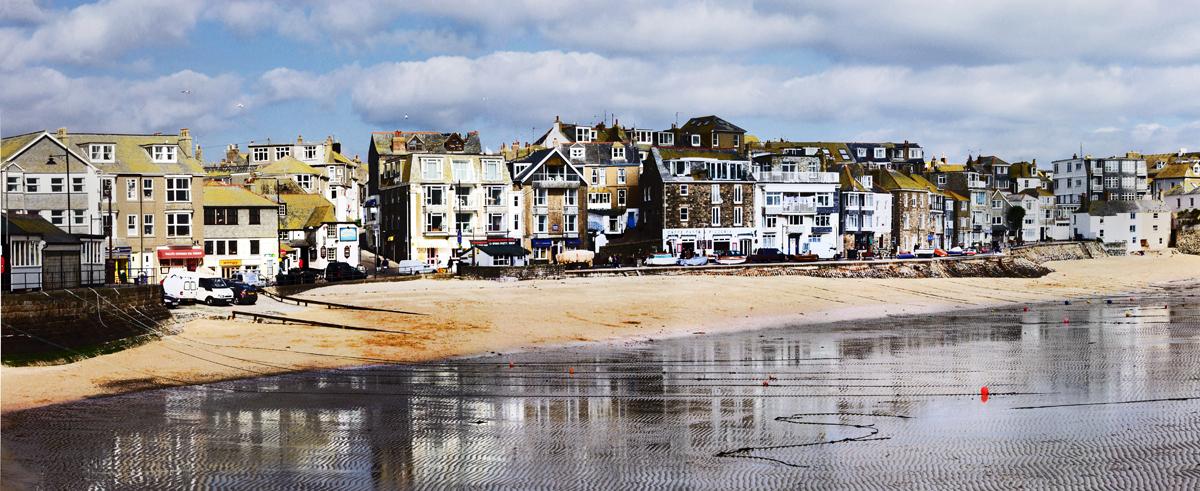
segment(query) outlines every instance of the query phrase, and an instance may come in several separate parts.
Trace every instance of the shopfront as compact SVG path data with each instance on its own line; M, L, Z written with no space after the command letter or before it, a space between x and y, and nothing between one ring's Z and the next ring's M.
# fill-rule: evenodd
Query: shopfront
M162 246L157 249L157 254L159 270L159 275L164 275L171 269L176 269L181 268L190 271L194 271L201 265L205 255L203 248L196 246Z

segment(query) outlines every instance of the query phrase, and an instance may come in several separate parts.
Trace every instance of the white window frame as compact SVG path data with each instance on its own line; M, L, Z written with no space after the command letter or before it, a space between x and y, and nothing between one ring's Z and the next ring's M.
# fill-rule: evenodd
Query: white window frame
M287 146L282 146L280 147L275 147L275 160L279 160L285 157L290 156L290 152L291 148Z
M22 192L23 176L16 176L10 175L6 177L6 192L13 193L18 193Z
M71 186L72 192L77 193L82 193L86 192L86 182L84 177L78 177L72 176L71 179L72 181Z
M734 221L733 226L738 227L743 225L743 207L734 207L733 219Z
M170 203L187 202L191 202L191 195L190 191L191 185L191 176L166 176L166 202Z
M679 195L682 196L688 196L689 190L689 185L687 184L680 184L679 187Z
M500 232L504 232L505 217L505 213L489 213L486 228L486 232L491 233Z
M144 201L154 201L154 182L152 178L141 178L141 192Z
M51 177L49 189L51 194L57 194L64 193L65 189L65 177Z
M473 165L472 167L470 159L460 159L456 158L451 160L453 180L460 181L470 181L474 180Z
M578 214L564 214L563 217L564 228L564 233L577 233L578 227Z
M701 146L701 136L699 135L691 135L691 143L693 147L697 147Z
M535 216L536 229L534 233L540 233L542 234L547 233L548 227L548 215L543 214L539 214Z
M501 170L501 164L499 160L483 160L484 174L484 180L501 180L503 176Z
M719 136L718 134L714 132L711 136L711 146L715 148L719 146Z
M90 144L89 149L89 157L92 162L114 162L115 144Z
M659 138L659 146L674 146L674 133L666 132L658 132Z
M178 146L174 145L152 145L152 161L156 163L173 163L177 162Z
M423 203L427 206L444 206L447 202L446 190L444 186L430 186L426 185L423 190ZM433 202L431 197L435 196L434 191L440 191L440 202Z
M874 159L882 159L886 158L886 149L882 147L879 147L874 149Z
M720 193L720 184L711 184L711 191L710 195L712 204L718 204L722 203L722 199Z
M741 184L735 184L734 187L734 204L742 204L744 198L743 193L743 189Z
M66 217L67 215L64 210L51 210L50 215L50 221L53 225L60 226L66 224Z
M313 176L308 174L298 174L293 176L298 184L302 188L307 192L313 192Z
M617 192L617 206L622 207L626 206L627 198L627 191L624 189L618 189Z
M600 169L596 168L593 168L591 174L591 185L599 185L599 181Z
M585 152L583 147L572 147L570 150L570 160L583 160L585 157Z
M269 161L269 150L264 147L258 147L254 148L253 155L253 162L265 162Z
M305 160L315 160L317 157L317 145L305 145L304 150Z
M142 235L149 237L155 235L154 230L154 214L143 214L142 221Z
M566 193L564 193L564 206L578 206L578 195L574 190L568 189Z
M190 237L193 224L191 219L193 214L189 212L177 212L175 213L167 213L166 217L167 237ZM181 227L187 227L187 233L178 233ZM180 223L181 216L186 223Z
M620 167L617 171L617 183L622 185L627 183L626 169Z
M689 221L689 211L687 206L679 206L679 221L685 223Z
M127 214L127 237L136 237L138 232L139 228L138 216L135 214Z
M625 147L619 144L612 147L612 159L617 160L625 160Z
M548 190L543 188L544 189L534 189L534 206L548 206Z
M448 231L446 224L446 214L442 212L426 212L425 214L424 229L425 233L444 233ZM432 226L434 217L441 218L440 230L434 230Z
M721 210L719 206L713 206L710 211L711 213L711 220L710 224L713 226L721 226Z
M443 161L439 158L421 158L421 164L422 180L442 180L444 171L443 168Z

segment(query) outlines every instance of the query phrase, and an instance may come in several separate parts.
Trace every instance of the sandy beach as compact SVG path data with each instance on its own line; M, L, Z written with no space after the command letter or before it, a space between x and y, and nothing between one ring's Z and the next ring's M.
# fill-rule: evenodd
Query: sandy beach
M1178 255L1127 257L1046 263L1055 272L1039 279L826 279L806 277L668 276L587 278L509 282L419 279L414 281L329 286L305 292L301 297L427 314L419 316L391 313L310 308L287 314L291 317L395 331L386 333L212 319L188 321L179 334L140 347L63 366L0 368L3 412L139 390L304 371L387 363L404 363L473 355L488 355L582 342L626 342L690 333L936 312L961 308L1018 307L1022 304L1135 291L1174 281L1194 281L1200 277L1200 256Z

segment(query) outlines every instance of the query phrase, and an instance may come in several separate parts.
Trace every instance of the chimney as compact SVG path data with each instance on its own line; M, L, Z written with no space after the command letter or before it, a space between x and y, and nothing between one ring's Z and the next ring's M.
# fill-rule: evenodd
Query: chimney
M391 151L396 152L403 152L405 147L404 143L402 139L401 131L396 130L394 135L392 139Z
M57 129L56 137L62 144L67 145L68 141L67 140L66 127L61 127Z
M202 149L198 146L195 151L196 153L196 160L203 162L202 155Z
M179 144L185 156L193 156L192 138L190 136L190 129L184 128L179 131Z
M236 144L232 144L227 147L226 156L226 160L232 163L237 163L240 161L240 157L238 149Z
M303 143L303 139L302 135L298 135L297 143Z

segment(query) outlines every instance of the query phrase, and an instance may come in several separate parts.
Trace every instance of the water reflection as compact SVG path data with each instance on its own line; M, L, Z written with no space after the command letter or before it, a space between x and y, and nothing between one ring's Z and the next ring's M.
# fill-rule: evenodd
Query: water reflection
M581 349L417 365L313 373L151 392L39 409L6 416L4 444L44 477L44 489L380 489L486 487L500 489L790 488L803 481L815 487L988 487L999 483L1036 488L1076 485L1154 483L1168 487L1188 481L1195 471L1179 466L1200 451L1198 407L1200 336L1195 299L1179 293L1123 302L1017 307L675 339L627 348ZM987 469L1003 481L980 482L979 469ZM983 385L992 389L986 404L978 396Z

